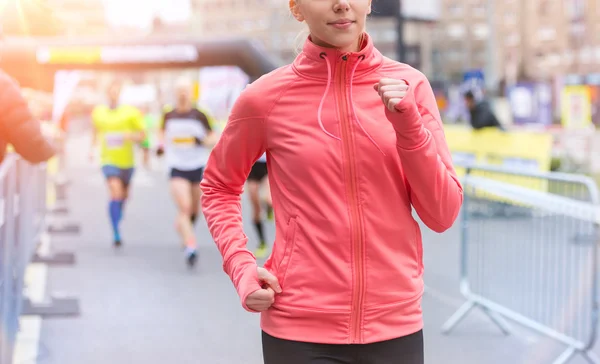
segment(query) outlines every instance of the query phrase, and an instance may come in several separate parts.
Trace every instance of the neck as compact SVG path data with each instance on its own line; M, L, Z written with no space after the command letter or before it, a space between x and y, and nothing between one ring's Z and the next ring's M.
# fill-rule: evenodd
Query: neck
M349 45L340 47L336 47L325 42L316 37L311 34L310 39L313 43L319 46L327 48L337 48L340 52L347 53L360 52L363 39L363 33L355 40Z
M360 39L356 39L353 44L346 47L340 48L339 49L340 52L346 53L350 53L359 52L360 50Z
M177 110L181 112L189 111L191 108L191 104L188 102L179 102L177 105Z

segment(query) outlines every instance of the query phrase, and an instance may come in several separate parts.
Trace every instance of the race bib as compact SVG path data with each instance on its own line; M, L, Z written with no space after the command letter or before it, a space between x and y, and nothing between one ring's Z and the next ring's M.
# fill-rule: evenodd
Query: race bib
M120 148L124 145L125 141L125 139L124 134L120 133L108 133L106 134L105 135L105 144L107 148L111 149Z
M191 146L195 145L196 141L195 142L195 137L191 136L179 136L177 137L173 137L172 140L173 145L178 146Z

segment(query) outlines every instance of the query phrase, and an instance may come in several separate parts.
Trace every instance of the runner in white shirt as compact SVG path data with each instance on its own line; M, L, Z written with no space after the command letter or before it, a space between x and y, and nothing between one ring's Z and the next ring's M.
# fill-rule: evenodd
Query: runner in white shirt
M262 258L266 256L268 252L268 247L266 241L262 219L262 213L260 197L260 188L264 183L267 194L265 201L267 209L267 218L272 220L273 216L272 203L268 184L267 157L265 152L254 164L248 176L248 190L253 210L253 220L259 239L259 243L255 254L257 258Z
M167 164L170 170L170 187L173 198L178 208L178 215L176 221L176 226L185 247L186 261L191 268L197 260L197 245L194 230L194 224L199 213L201 193L200 184L210 151L205 145L205 141L212 139L212 131L207 115L193 107L191 99L191 84L184 82L179 82L177 89L177 104L175 108L165 114L161 133L159 133L160 143L158 150L159 155L165 154Z

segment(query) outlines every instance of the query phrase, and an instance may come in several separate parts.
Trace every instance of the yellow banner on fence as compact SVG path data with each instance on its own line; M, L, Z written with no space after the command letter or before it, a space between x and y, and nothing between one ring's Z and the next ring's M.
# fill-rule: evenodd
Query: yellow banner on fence
M568 129L572 129L587 128L592 126L592 119L591 88L585 85L569 85L564 87L561 98L562 126Z
M450 151L456 164L482 164L507 167L513 169L522 169L526 171L532 171L545 172L550 170L553 139L552 134L529 131L502 131L495 128L487 128L476 131L461 125L445 125L445 132ZM472 174L521 186L541 191L547 191L547 182L539 179L486 172L473 172ZM457 166L457 172L460 178L464 176L466 170Z

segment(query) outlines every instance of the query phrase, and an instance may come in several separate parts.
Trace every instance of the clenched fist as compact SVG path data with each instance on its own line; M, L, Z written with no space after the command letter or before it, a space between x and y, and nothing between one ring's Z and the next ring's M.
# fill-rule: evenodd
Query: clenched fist
M398 112L397 106L407 95L409 88L409 86L406 81L388 78L382 78L378 83L374 85L374 89L378 92L381 98L383 103L390 112Z
M382 78L374 87L381 98L383 105L385 105L386 117L392 124L397 136L397 145L405 149L413 149L423 144L427 139L427 133L424 127L415 96L415 92L407 82L402 80L387 78Z
M256 291L247 296L245 303L247 307L255 311L261 312L269 309L274 302L276 293L281 293L282 291L277 278L267 270L259 266L257 269L258 278L263 287L263 288Z

